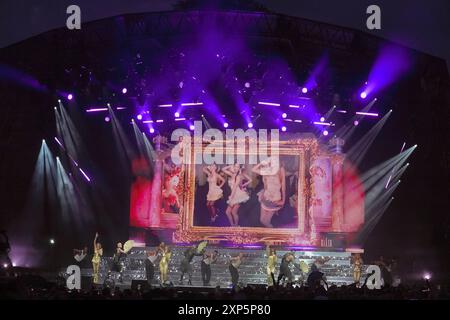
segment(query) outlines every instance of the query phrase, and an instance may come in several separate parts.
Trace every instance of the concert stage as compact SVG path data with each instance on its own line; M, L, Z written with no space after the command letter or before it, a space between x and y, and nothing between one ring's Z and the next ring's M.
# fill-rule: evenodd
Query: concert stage
M236 256L240 252L244 253L244 258L239 270L240 276L240 284L245 285L267 285L267 277L266 273L267 259L265 248L227 248L216 246L207 246L208 251L218 250L219 254L217 262L211 265L212 274L210 287L218 287L225 288L231 286L231 279L228 267L230 256ZM296 262L303 261L310 267L317 258L331 259L319 268L325 275L329 285L334 284L338 286L353 284L353 273L351 263L351 253L343 251L304 251L298 249L291 249L295 252ZM119 273L113 271L112 276L115 282L115 286L122 288L129 288L133 280L141 281L146 280L145 266L146 252L155 250L155 247L134 247L124 260L123 282L119 282ZM183 285L179 283L180 277L180 263L183 258L186 247L180 246L172 246L173 255L169 265L169 281L176 287L203 287L200 269L201 257L195 257L192 264L193 268L192 285L187 285L188 278L185 274ZM112 263L112 257L103 257L100 272L100 283L103 283ZM306 279L308 274L293 269L297 283L301 285ZM160 285L158 263L156 263L154 280L152 285ZM82 269L82 277L92 277L92 269ZM286 250L280 248L277 253L279 263ZM279 271L277 266L275 277L277 277ZM362 279L366 278L363 273Z

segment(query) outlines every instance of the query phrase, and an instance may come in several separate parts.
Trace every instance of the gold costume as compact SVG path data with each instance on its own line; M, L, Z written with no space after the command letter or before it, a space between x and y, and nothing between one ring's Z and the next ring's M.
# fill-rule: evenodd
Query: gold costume
M159 264L160 271L161 283L164 284L168 279L168 270L169 262L171 258L172 253L169 251L165 250L162 254L162 257Z
M267 275L268 286L272 286L274 285L272 275L273 274L275 273L275 269L277 261L277 257L275 253L273 254L271 254L271 252L269 248L267 248L267 257L268 255L267 265L266 269Z
M361 276L362 260L363 259L359 258L360 257L356 258L353 264L353 272L354 282L358 284L359 284Z
M93 271L93 281L94 283L98 283L99 279L99 269L100 265L101 257L103 254L103 250L101 247L100 249L96 249L94 250L94 254L92 259Z

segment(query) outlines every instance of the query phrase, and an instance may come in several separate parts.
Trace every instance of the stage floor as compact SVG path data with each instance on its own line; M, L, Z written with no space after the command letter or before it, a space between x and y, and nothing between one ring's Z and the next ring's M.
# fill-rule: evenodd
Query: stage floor
M214 246L208 246L207 251L218 250L219 254L217 262L211 265L212 274L210 283L210 287L229 287L231 283L231 277L228 268L230 256L235 256L240 252L244 253L244 258L239 270L240 276L239 282L244 286L249 284L262 285L267 285L266 268L267 259L265 249L234 248L226 248ZM295 251L296 262L302 261L311 266L317 258L330 259L319 269L325 274L328 284L340 285L353 283L351 260L351 253L347 252L317 251ZM119 275L116 271L111 273L117 287L130 287L132 280L146 280L145 266L146 252L150 250L155 250L155 247L134 247L124 260L123 283L119 282ZM169 265L169 281L175 286L179 287L187 284L187 275L185 275L184 283L180 283L180 265L186 247L180 246L172 246L172 258ZM192 277L192 287L203 287L200 268L201 257L195 256L192 265L193 272ZM100 283L103 283L112 264L112 257L103 257L100 272ZM308 274L292 269L296 280L300 283L306 280ZM152 285L160 285L159 270L157 261L155 271L155 278ZM82 271L82 277L92 277L92 269L85 267ZM278 249L277 254L279 263L286 250ZM278 265L274 275L278 276Z

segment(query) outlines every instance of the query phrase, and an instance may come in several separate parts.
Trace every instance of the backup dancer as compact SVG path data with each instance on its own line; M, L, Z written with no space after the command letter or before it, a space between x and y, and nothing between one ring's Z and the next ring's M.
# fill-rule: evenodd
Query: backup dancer
M123 265L123 261L127 253L123 250L123 246L121 242L118 242L116 246L116 250L114 255L113 258L112 271L120 272L119 273L119 282L123 282L123 271L124 267Z
M228 206L226 210L226 214L228 219L231 226L239 226L239 216L238 211L241 204L249 200L249 196L245 189L247 185L251 182L251 178L243 172L241 165L237 164L231 166L224 167L222 171L229 176L228 181L229 186L231 190L231 193L227 202Z
M182 261L181 262L180 269L181 273L180 280L180 284L183 284L183 279L185 274L187 273L188 275L188 284L192 286L192 265L191 263L195 255L196 256L201 256L204 254L202 253L197 253L197 249L196 246L195 246L188 248L184 253L184 257Z
M164 285L168 280L168 268L172 253L170 249L165 243L161 243L158 249L161 255L161 259L159 264L161 285Z
M239 268L242 262L243 254L244 253L239 253L239 255L235 257L232 257L230 258L229 269L231 277L231 280L233 288L234 288L238 285L239 279Z
M215 202L223 197L223 192L222 188L226 180L218 173L217 167L214 163L210 166L204 167L202 171L206 174L209 187L207 197L207 206L210 216L211 221L213 224L218 216L217 211L215 206Z

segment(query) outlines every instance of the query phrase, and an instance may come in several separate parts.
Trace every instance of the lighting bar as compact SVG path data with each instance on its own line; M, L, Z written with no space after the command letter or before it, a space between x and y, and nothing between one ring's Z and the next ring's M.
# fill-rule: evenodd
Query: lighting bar
M193 102L189 103L182 103L181 106L192 106L203 105L203 102Z
M298 105L289 105L290 108L300 108L300 106Z
M276 106L280 106L280 105L279 103L263 102L259 102L257 103L261 105Z
M302 123L302 120L297 119L295 120L293 121L297 123Z
M126 107L117 107L116 110L121 110L126 109Z
M336 112L341 113L347 114L346 113L348 112L345 110L336 110Z
M152 123L155 121L151 120L146 120L142 121L142 123Z
M313 122L313 124L327 126L331 126L331 123L326 122L322 122L317 121Z
M186 118L175 118L175 121L182 121L186 120Z
M79 170L83 175L88 182L92 181L91 180L87 175L82 169L83 168L79 168Z
M55 141L61 146L61 148L65 149L64 148L63 144L59 141L57 137L54 137Z
M160 119L155 121L157 122L155 123L161 123L165 120Z
M356 112L357 115L361 115L370 116L378 117L379 114L377 113L359 112Z
M293 120L291 119L286 119L288 118L282 120L285 120L283 121L293 122Z
M108 108L94 108L86 110L86 112L97 112L104 111L108 111Z
M162 105L158 105L158 107L163 108L171 107L174 105L170 104L160 104Z

